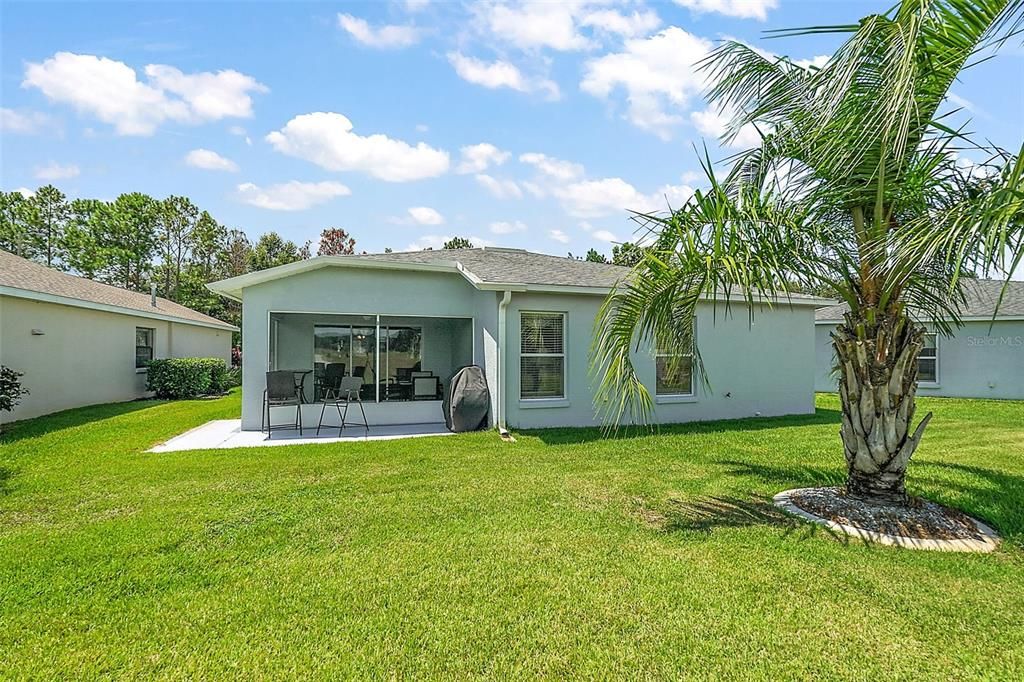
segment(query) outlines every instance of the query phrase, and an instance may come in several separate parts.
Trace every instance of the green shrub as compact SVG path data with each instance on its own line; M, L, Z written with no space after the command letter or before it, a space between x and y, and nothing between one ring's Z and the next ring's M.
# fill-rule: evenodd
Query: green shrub
M228 389L241 386L242 382L242 370L240 366L234 366L227 370L227 384L226 389Z
M159 398L176 399L194 398L203 395L224 393L229 387L229 374L225 361L215 358L174 358L154 360L148 363L147 390L154 391Z
M20 403L21 397L29 393L28 389L23 387L20 380L23 374L12 369L6 366L0 366L0 411L13 411L14 407Z

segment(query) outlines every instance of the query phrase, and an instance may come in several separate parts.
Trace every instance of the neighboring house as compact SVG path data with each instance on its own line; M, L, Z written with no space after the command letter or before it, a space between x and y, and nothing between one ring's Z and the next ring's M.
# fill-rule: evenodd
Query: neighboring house
M1004 285L1004 281L978 280L966 285L967 303L961 312L965 324L950 338L929 331L919 359L918 395L926 395L979 398L1024 399L1024 282L1015 281L1010 283L998 308L998 314L993 318ZM830 334L842 320L847 307L840 305L819 309L816 314L816 390L830 392L837 390L837 379L832 372L834 360ZM930 329L934 329L926 319L923 324Z
M364 401L371 424L428 423L443 421L439 400L413 400L402 379L413 371L431 372L445 385L452 371L473 363L485 369L492 399L491 424L522 428L595 425L601 422L594 408L595 379L590 374L590 353L595 317L610 288L630 271L626 268L504 248L484 248L367 255L318 257L210 284L210 289L242 303L244 339L242 429L260 429L266 371L273 369L308 371L333 363L345 365L344 372L365 378ZM796 295L791 300L758 310L751 324L746 307L737 301L727 315L724 301L708 301L698 312L696 336L711 387L708 391L686 361L678 374L668 376L666 356L644 348L635 355L637 369L656 401L656 418L660 423L814 412L813 308L835 302ZM304 423L315 424L321 408L313 403L304 410ZM307 400L314 401L312 381L305 383ZM275 421L289 419L284 407Z
M145 395L145 361L155 358L186 357L217 357L229 362L233 326L170 301L64 273L0 250L0 363L25 374L20 381L31 391L11 413L0 413L4 421L28 418L64 409L91 404L131 400Z

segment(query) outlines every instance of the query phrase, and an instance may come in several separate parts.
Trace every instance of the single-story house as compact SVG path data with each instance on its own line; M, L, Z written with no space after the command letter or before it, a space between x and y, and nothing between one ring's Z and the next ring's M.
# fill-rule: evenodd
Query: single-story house
M0 363L24 374L21 384L30 391L12 413L0 413L5 421L24 419L83 405L130 400L145 396L145 363L150 359L180 357L218 357L230 363L233 326L160 297L135 292L64 273L0 250Z
M438 395L410 396L400 377L414 370L437 376L443 388L453 370L472 363L483 368L491 395L491 424L501 427L529 428L598 425L589 355L595 318L609 290L629 272L627 268L511 249L486 248L363 255L318 257L213 283L211 290L241 302L244 340L242 430L260 430L267 371L292 369L299 377L333 364L364 380L364 404L371 424L413 424L443 421ZM807 413L814 411L813 322L815 308L835 301L797 295L758 310L752 324L741 301L725 312L725 300L710 300L700 306L695 333L711 387L708 391L683 360L683 368L670 375L665 353L687 354L688 349L639 350L635 365L656 401L656 420L661 423ZM315 424L320 413L313 387L315 380L303 384L308 403L303 411L304 424ZM285 410L274 421L289 420Z
M925 346L919 357L918 395L1006 399L1024 399L1024 282L1014 281L1010 283L998 308L998 314L993 318L1005 281L977 280L966 285L967 302L961 313L964 324L950 338L931 331L926 335ZM815 314L816 340L816 391L833 392L837 390L837 378L833 373L834 358L830 335L842 321L847 308L844 304L819 309ZM923 320L925 327L934 330L928 320Z

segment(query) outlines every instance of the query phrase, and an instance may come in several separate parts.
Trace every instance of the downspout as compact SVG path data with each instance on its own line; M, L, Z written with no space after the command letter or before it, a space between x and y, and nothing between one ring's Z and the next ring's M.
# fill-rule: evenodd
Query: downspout
M498 352L497 383L495 395L497 428L502 438L510 437L506 426L505 391L504 381L505 377L506 351L507 307L511 300L512 292L506 289L498 306Z

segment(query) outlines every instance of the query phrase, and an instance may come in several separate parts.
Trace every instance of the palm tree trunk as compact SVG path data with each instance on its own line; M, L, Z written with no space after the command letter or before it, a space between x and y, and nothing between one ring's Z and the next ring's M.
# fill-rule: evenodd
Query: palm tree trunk
M908 464L932 415L928 414L912 433L910 429L914 414L917 383L917 357L923 345L924 329L913 325L906 317L886 316L875 324L854 320L848 313L846 323L839 326L832 336L838 364L842 419L841 434L848 468L847 491L853 496L889 504L906 504L905 475Z

